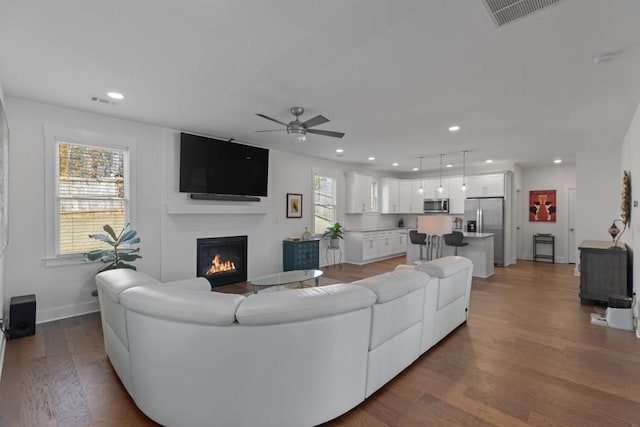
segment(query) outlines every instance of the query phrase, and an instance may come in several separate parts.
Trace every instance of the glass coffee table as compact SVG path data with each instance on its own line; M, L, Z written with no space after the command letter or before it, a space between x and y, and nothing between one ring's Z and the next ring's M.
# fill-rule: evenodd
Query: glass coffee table
M260 287L275 286L286 285L294 283L298 283L301 288L304 281L315 279L315 286L318 286L319 282L319 278L324 273L320 270L311 269L309 270L296 270L288 271L262 276L251 281L254 290L254 294L257 293Z

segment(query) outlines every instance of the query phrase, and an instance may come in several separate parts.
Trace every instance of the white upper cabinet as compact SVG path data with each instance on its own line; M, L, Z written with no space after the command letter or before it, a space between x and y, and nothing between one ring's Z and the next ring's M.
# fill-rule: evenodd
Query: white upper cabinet
M346 175L346 190L347 200L346 213L366 213L372 211L372 184L373 180L371 176L354 173L350 173Z
M400 195L400 190L399 188L400 180L395 178L380 178L381 194L381 213L398 213L402 212L399 205Z
M399 180L399 213L408 213L412 212L411 208L412 196L412 180Z
M449 212L452 214L464 214L464 203L466 196L465 192L462 191L462 176L457 176L453 177L448 177L448 197L450 201Z
M466 177L466 184L467 186L466 197L504 197L504 174L500 173L501 174L495 174L472 176Z
M411 199L410 206L411 204L409 213L424 213L424 204L425 192L421 193L419 191L420 185L421 185L419 180L411 180L410 201Z

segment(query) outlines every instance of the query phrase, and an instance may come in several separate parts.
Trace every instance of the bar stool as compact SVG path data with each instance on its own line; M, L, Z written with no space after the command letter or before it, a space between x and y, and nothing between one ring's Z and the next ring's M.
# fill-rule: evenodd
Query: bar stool
M450 234L443 235L445 244L448 246L454 246L454 255L458 256L457 255L457 251L458 247L463 247L468 245L468 242L463 242L463 233L458 231L454 231Z
M426 237L427 237L426 233L419 233L415 230L410 230L409 233L410 243L420 245L420 261L424 260L423 250L423 246L426 246Z

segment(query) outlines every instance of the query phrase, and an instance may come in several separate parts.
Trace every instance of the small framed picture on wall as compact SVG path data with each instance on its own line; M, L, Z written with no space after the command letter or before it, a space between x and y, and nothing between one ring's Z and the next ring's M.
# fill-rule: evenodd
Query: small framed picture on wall
M302 218L302 194L288 193L287 192L286 211L286 218Z
M529 192L529 220L532 222L556 222L557 209L556 206L556 190L534 190Z

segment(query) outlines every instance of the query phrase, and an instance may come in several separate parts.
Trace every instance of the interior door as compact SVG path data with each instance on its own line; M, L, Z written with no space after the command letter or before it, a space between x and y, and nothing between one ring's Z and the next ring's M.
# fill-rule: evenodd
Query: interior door
M523 246L522 225L523 219L525 218L524 211L524 203L522 199L522 192L519 188L516 192L516 207L515 211L517 212L516 217L516 259L524 259L525 250Z
M576 189L571 187L568 191L568 256L567 258L569 263L576 264L577 253L578 251L576 242L575 231L575 215L576 193Z

